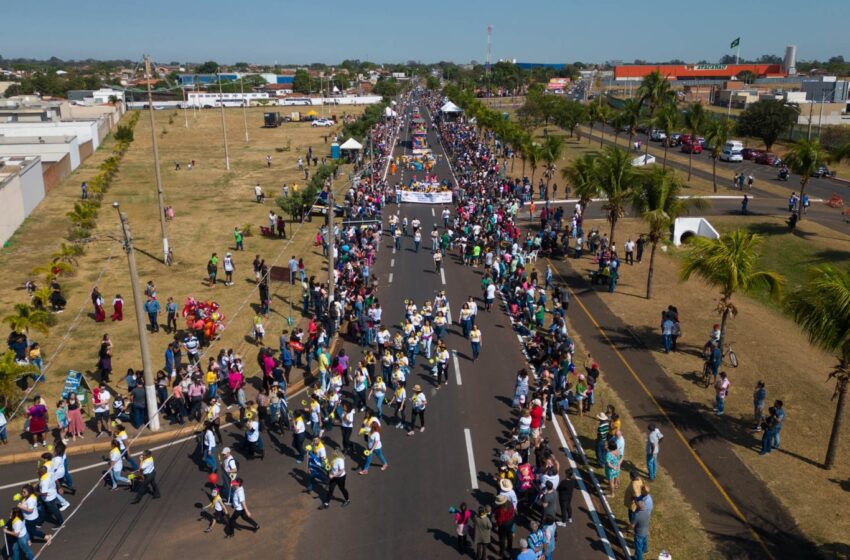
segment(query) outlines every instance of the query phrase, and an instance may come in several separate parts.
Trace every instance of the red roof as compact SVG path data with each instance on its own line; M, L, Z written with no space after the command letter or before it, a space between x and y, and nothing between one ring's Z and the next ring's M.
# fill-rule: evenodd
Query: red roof
M634 78L642 78L655 71L659 71L662 75L671 80L680 79L709 78L721 79L734 77L743 71L750 71L758 77L787 76L781 64L740 64L736 65L716 64L694 64L692 65L632 65L616 66L614 72L615 79Z

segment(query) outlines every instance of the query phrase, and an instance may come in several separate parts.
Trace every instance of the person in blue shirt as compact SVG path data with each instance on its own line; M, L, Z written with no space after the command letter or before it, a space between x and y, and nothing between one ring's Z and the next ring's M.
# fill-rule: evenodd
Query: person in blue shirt
M173 298L169 297L166 305L167 319L166 332L170 333L177 331L177 323L176 319L177 315L177 305L174 301Z
M709 355L709 362L711 367L713 378L713 382L716 383L717 378L722 360L722 352L717 342L712 340L711 345L711 349Z
M784 408L783 401L779 400L775 400L774 405L776 422L774 428L772 436L772 447L775 449L779 449L780 445L780 432L784 424L785 413Z
M158 314L161 309L161 306L159 302L155 297L151 297L145 302L144 307L145 311L148 315L151 329L151 332L159 332L158 319Z

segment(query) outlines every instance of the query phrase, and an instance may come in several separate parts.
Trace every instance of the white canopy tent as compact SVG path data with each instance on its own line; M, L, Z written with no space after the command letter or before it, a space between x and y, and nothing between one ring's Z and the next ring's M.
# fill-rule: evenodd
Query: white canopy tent
M361 150L364 146L352 138L350 138L340 146L340 150Z
M394 117L398 116L398 113L390 107L386 107L384 113L385 117Z
M441 107L440 111L443 113L462 113L462 109L452 102L448 101Z

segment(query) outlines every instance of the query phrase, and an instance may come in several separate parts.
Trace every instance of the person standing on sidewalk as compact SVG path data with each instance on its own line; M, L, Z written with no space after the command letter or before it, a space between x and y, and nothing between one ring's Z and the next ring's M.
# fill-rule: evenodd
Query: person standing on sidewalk
M606 413L601 412L595 416L599 422L597 427L596 442L596 449L597 467L602 469L605 465L605 459L607 446L607 442L610 432L610 421Z
M634 560L643 560L645 554L649 552L648 542L650 527L650 511L643 500L639 500L636 504L637 510L634 517L634 521L630 524L630 528L633 532L634 536L634 547L635 551Z
M496 508L494 514L499 541L499 558L507 558L511 556L513 551L513 543L514 521L516 512L513 506L505 495L498 495L495 500Z
M653 423L648 426L648 431L646 447L646 458L648 477L650 481L654 480L656 475L658 455L660 450L660 441L663 437L663 435L654 423Z
M720 416L724 414L725 408L725 401L729 392L730 382L725 371L719 373L719 377L715 383L716 399L715 408L714 410L716 415Z

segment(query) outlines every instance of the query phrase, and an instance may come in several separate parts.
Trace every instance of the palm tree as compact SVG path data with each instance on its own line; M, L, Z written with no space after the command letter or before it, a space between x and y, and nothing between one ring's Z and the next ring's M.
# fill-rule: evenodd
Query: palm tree
M623 125L628 127L629 131L629 149L631 148L633 140L637 127L641 120L643 113L643 108L638 98L631 98L626 101L622 111L623 117Z
M719 289L721 293L718 310L721 315L721 324L720 345L722 349L725 341L727 322L730 317L737 315L738 310L731 299L736 292L750 292L757 289L767 288L774 298L780 295L784 279L780 274L759 269L759 258L763 241L762 236L741 230L736 230L722 235L718 240L694 236L689 243L689 250L685 253L681 271L681 280L686 281L693 275L699 276L712 286Z
M702 133L706 124L706 116L704 108L700 102L696 102L691 104L685 112L684 117L685 126L692 138L692 142L696 142L696 137ZM691 181L692 163L692 150L689 151L688 174L688 181Z
M599 116L598 111L599 103L593 103L588 106L586 114L587 122L589 129L588 139L588 143L591 143L592 139L592 135L594 126L597 121L601 120Z
M597 157L593 170L593 180L600 196L606 199L603 209L610 224L609 238L612 245L615 241L615 229L617 222L625 213L625 209L634 189L640 180L637 169L632 165L631 157L628 152L616 147L608 147Z
M51 255L51 258L54 263L59 262L67 263L73 266L78 264L78 257L84 254L84 248L82 245L74 243L70 244L63 243L61 243L59 251L55 252Z
M648 237L651 244L651 249L647 279L646 298L651 300L652 294L652 282L654 274L654 260L658 244L669 231L677 217L688 212L692 207L701 208L706 206L705 200L701 198L682 199L680 196L684 185L673 171L654 167L641 172L641 180L631 192L629 202L634 213L642 218L649 229Z
M19 392L17 381L21 376L38 372L38 368L32 364L22 365L17 363L14 350L7 350L0 355L0 406L7 408L10 403L14 401Z
M610 123L612 116L612 110L606 99L600 97L600 102L596 104L597 108L596 109L597 117L602 125L600 128L600 149L603 145L604 137L604 126Z
M572 186L582 208L585 209L589 203L598 193L594 171L597 155L590 153L581 156L575 160L569 165L561 170L561 176L568 184Z
M74 209L66 214L69 219L76 225L83 228L90 229L94 228L96 224L95 221L99 210L94 205L83 202L76 202L74 205Z
M785 303L786 308L796 322L806 333L813 344L835 355L838 362L827 377L836 381L833 398L838 398L824 466L828 470L833 467L839 444L848 387L850 380L850 271L839 269L827 264L810 269L810 279L790 294Z
M642 82L638 90L639 102L642 107L647 106L649 121L654 122L655 112L661 107L675 101L675 95L672 90L670 83L659 71L654 71L643 78ZM649 133L648 131L645 156L648 156L649 140Z
M15 304L15 313L2 318L2 322L8 324L14 332L25 335L27 339L27 347L29 344L29 334L30 330L35 330L45 335L49 333L49 329L55 322L55 318L48 311L36 309L26 304Z
M35 310L47 310L50 303L50 298L53 292L53 290L48 286L44 286L34 291L32 295L32 305Z
M789 152L785 154L784 160L786 164L792 172L801 176L801 181L800 198L798 204L797 216L800 221L803 217L803 199L810 177L818 170L821 165L825 164L828 158L828 153L822 146L818 140L800 140L793 146Z
M534 178L536 173L536 169L539 167L539 163L543 160L544 154L543 146L534 142L528 142L524 149L524 152L527 160L532 169L531 184L532 189L535 189Z
M614 145L618 145L618 138L623 128L627 125L625 112L614 109L610 111L609 123L614 132ZM601 141L600 146L601 148Z
M711 151L711 155L713 163L712 169L713 185L713 191L717 193L716 167L719 156L730 136L732 132L732 125L730 120L726 119L720 120L712 120L707 123L705 129L706 140Z
M674 130L677 128L681 119L681 114L674 104L670 103L660 108L655 120L655 125L665 132L666 137L664 141L664 155L662 168L666 170L666 162L670 140Z
M70 263L59 261L53 261L47 265L34 268L31 273L35 275L44 274L45 282L49 284L58 276L63 275L71 275L74 271L74 267Z
M554 164L560 160L564 149L564 137L551 135L544 140L542 147L542 158L547 167L546 182L547 190L553 174L547 172L551 169L554 173Z

